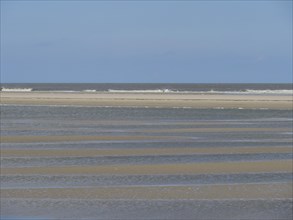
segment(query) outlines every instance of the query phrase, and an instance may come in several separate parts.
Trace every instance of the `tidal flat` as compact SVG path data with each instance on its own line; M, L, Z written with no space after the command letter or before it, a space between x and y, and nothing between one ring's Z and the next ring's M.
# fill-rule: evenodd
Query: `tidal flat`
M292 100L287 96L237 96L191 95L127 94L65 94L40 92L22 93L1 92L1 217L9 219L190 219L292 219Z

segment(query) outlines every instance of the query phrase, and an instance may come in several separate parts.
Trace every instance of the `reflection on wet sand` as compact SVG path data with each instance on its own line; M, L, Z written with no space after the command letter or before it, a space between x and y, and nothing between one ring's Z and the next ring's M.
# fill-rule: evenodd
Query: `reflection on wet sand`
M223 110L175 109L135 108L92 108L51 106L49 111L47 106L4 106L4 121L1 138L1 216L6 217L68 219L147 219L292 219L292 145L291 112L284 110L263 111L257 110ZM33 101L44 96L37 94ZM52 101L45 100L49 105Z

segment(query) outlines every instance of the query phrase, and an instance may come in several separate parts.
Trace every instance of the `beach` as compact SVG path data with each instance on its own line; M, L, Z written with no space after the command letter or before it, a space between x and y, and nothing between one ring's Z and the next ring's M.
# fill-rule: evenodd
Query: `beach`
M292 97L287 95L242 95L182 93L104 92L57 92L43 91L21 92L0 92L1 97L1 205L2 215L23 218L50 218L54 219L67 218L71 219L74 213L75 218L114 219L120 218L129 219L164 219L193 218L210 219L292 219Z
M293 220L293 104L292 59L292 1L286 0L249 1L155 0L134 0L38 1L2 0L1 5L0 149L0 220Z
M259 109L263 108L276 109L292 109L292 96L284 95L244 95L202 94L182 93L178 94L168 93L159 93L161 94L153 93L117 93L101 92L89 93L51 92L1 92L0 95L2 104L50 105L70 105L72 106L77 105L81 106L118 107L157 107L164 108L175 107L198 108L246 108Z

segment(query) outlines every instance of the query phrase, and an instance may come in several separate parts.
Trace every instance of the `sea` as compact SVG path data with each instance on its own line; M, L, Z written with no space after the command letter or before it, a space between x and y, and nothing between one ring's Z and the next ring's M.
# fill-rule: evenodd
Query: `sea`
M232 167L237 163L279 162L292 160L292 151L278 151L279 147L292 149L293 121L291 110L266 109L211 109L115 107L12 105L1 105L1 137L74 136L83 136L114 137L103 140L51 141L16 142L1 143L1 169L8 174L1 174L1 219L120 219L292 219L292 191L277 187L292 182L292 172L284 171L269 171L230 172L200 173L187 173L170 169L170 172L157 172L161 167L191 165L205 166L211 163L228 164ZM25 92L130 92L179 93L189 92L199 93L279 95L292 95L292 84L1 84L2 91ZM100 173L96 172L61 172L63 166L68 168L90 167L128 167L125 172ZM277 193L271 197L265 195L247 196L253 184L261 191L263 187L270 187L270 193ZM203 187L228 187L227 195L220 192L197 194ZM108 155L104 154L74 155L77 150L91 152L100 152L111 151L120 153ZM89 190L110 190L108 194L101 193L101 197L80 193ZM22 172L21 169L40 169L55 168L57 172ZM50 194L49 190L74 190L72 194ZM209 149L209 154L189 153L198 149ZM173 192L174 188L182 190L182 194L177 198ZM130 172L135 167L142 167L141 174ZM229 189L239 186L239 192L229 194ZM255 149L255 154L240 150L244 149ZM200 198L187 196L190 191ZM7 172L18 167L20 172ZM146 172L144 166L153 168ZM131 137L123 140L115 137ZM149 137L140 140L140 136ZM266 149L258 153L257 149ZM156 150L167 153L159 154ZM219 153L222 148L227 150ZM122 152L132 152L128 155ZM186 147L191 151L185 152Z
M120 92L125 93L129 92L146 93L209 93L232 94L273 94L292 95L293 89L293 84L289 83L275 84L261 84L257 83L253 84L238 84L234 83L226 84L228 83L218 84L191 84L185 83L183 84L175 83L114 83L53 83L1 83L1 91L24 92L33 91L68 92Z

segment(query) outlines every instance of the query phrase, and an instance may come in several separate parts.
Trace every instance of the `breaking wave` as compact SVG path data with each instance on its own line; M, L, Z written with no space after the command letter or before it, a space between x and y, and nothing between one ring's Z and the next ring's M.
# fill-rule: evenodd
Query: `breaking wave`
M271 89L263 90L255 90L251 89L230 91L211 90L207 91L192 91L178 90L166 89L162 89L136 90L128 90L112 89L104 90L102 91L93 89L75 90L41 90L30 88L11 88L1 87L0 91L7 92L32 92L30 91L39 92L50 92L73 93L99 93L97 92L108 93L141 93L172 94L217 94L238 95L289 95L293 96L293 90L269 90Z
M215 90L205 91L182 91L166 89L145 90L117 90L109 89L108 92L113 93L184 93L203 94L229 94L233 95L241 94L245 95L246 94L256 94L263 95L267 94L276 95L293 95L293 90L252 90L248 89L243 91L219 91Z
M196 92L199 93L204 93L221 94L258 94L262 95L266 94L279 95L293 95L293 90L254 90L246 89L248 90L240 91L215 91L213 90L205 92Z
M109 89L108 92L117 93L180 93L180 91L176 91L167 89L163 89L147 90L117 90Z
M93 90L87 89L89 90L82 90L82 92L97 92L97 90Z
M29 92L34 90L31 88L1 88L1 91L8 92Z

